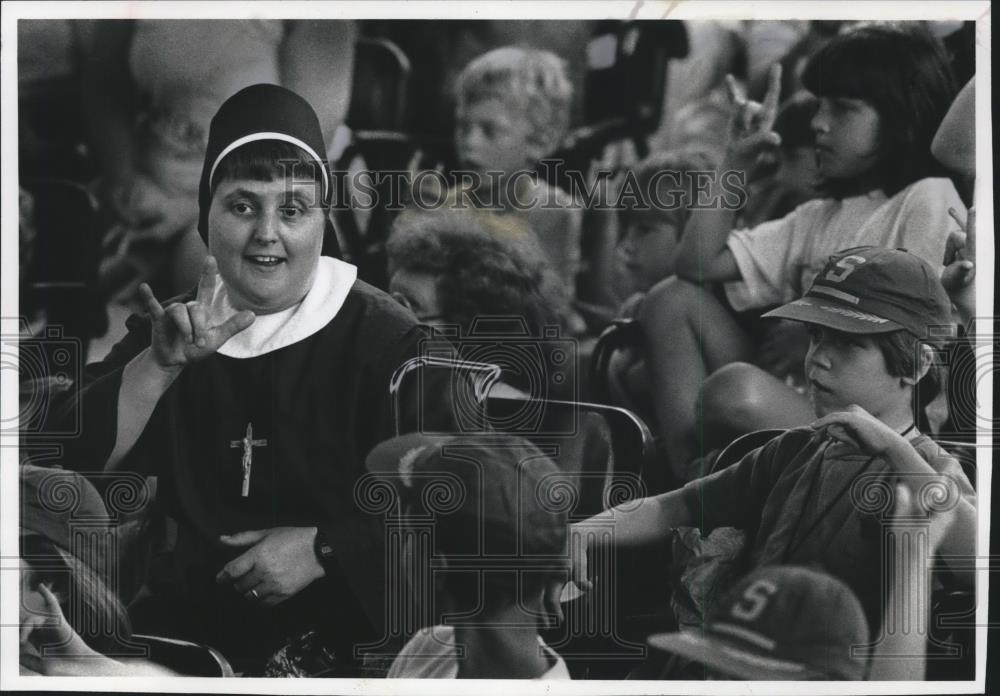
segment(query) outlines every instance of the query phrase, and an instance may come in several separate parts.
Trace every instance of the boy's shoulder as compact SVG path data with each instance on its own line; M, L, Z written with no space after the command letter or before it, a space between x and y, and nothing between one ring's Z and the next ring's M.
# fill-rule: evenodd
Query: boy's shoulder
M814 441L818 440L816 430L808 426L799 426L779 433L767 444L772 445L781 451L795 452L810 446Z
M782 431L778 430L770 431L764 430L746 435L740 440L755 438L757 446L753 449L744 449L745 454L741 454L740 465L748 465L755 468L761 466L772 468L775 473L782 471L793 461L803 462L809 459L808 453L820 441L815 430L807 426L802 426ZM739 439L730 445L739 447ZM765 438L770 433L770 439ZM725 456L725 451L720 457Z
M911 445L924 460L938 473L954 476L960 476L964 483L972 485L959 460L950 452L943 447L927 434L922 434L909 441Z

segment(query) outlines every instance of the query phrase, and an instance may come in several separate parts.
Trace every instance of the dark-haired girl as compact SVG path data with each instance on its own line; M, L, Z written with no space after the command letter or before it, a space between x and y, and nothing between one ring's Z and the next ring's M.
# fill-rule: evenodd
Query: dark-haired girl
M930 143L956 91L942 48L922 27L866 25L836 37L812 58L803 75L804 83L820 102L812 121L818 166L827 197L806 202L785 217L748 229L733 229L736 210L720 209L694 212L676 254L677 276L654 287L641 310L656 410L656 422L677 478L691 478L685 467L702 449L725 443L700 441L695 433L732 435L760 428L793 426L808 418L808 403L767 370L775 362L759 352L766 330L737 320L738 312L759 311L800 297L833 252L859 245L906 248L940 269L949 232L957 226L947 210L965 210L951 180L942 177L930 154ZM777 108L780 71L776 68L763 105L745 101L733 90L734 110L723 169L752 173L762 157L781 145L772 127ZM726 365L756 359L761 367L739 363L706 383L704 379ZM768 351L779 355L792 349L784 339ZM712 292L705 284L723 284L724 292ZM706 418L699 417L699 393Z

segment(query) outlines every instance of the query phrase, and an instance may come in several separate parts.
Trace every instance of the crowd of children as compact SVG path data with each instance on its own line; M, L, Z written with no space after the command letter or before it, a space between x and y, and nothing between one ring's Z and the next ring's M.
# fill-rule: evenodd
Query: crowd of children
M87 434L66 455L91 458L65 467L86 471L193 457L182 443L157 451L156 434L194 432L208 444L212 423L274 420L276 434L231 441L244 457L242 500L219 492L222 512L204 508L188 487L231 484L227 476L177 462L162 467L175 514L189 517L186 553L230 560L214 570L221 604L267 623L268 609L285 603L307 617L318 587L363 594L374 587L418 597L407 631L370 651L393 659L378 668L335 640L339 677L377 674L394 678L567 678L578 674L570 640L553 640L568 608L597 601L604 578L588 563L614 549L663 550L683 528L742 530L738 582L705 599L702 631L662 630L648 636L648 656L631 677L659 679L925 679L931 556L974 557L977 539L976 478L937 437L936 425L963 421L947 407L964 388L947 354L975 316L974 129L974 91L931 25L919 22L863 23L782 24L780 55L754 54L738 79L720 65L677 62L709 76L700 94L666 106L652 150L618 163L617 170L550 176L552 159L566 142L583 85L563 59L540 44L496 47L471 60L453 79L453 158L439 162L419 151L414 160L447 185L436 192L414 184L385 235L386 287L371 288L342 260L319 259L335 184L324 162L333 124L286 90L255 85L223 104L206 137L201 186L182 207L201 234L198 292L162 306L144 285L140 304L152 321L129 320L129 335L91 375L84 395L111 410L82 422L109 440L87 453ZM640 339L610 361L613 404L636 410L651 432L659 469L646 486L674 483L576 520L563 457L521 434L389 435L383 412L393 369L419 351L420 337L471 336L482 317L506 320L517 343L572 338L583 360L612 318L636 321ZM131 632L122 602L73 553L66 520L22 501L22 674L172 674L147 660L122 660L75 618L79 606L110 615L119 639ZM268 473L285 494L281 507L252 501L249 463L259 446L259 467L273 466L271 451L352 459L332 477L303 462L294 484ZM391 482L385 528L402 529L405 542L385 544L385 558L358 568L343 549L372 543L351 530L377 530L359 490L378 480ZM322 196L323 217L276 184L278 165L291 160L313 168L313 180L293 182ZM350 508L334 535L289 501L295 483L319 511L325 498ZM929 544L883 564L894 525L921 520ZM328 436L311 423L343 387L343 400L370 404L370 424L336 406L339 432ZM590 386L579 368L546 397L582 401ZM773 430L725 467L716 453L746 433ZM535 397L530 371L505 368L501 382L520 398ZM214 391L247 395L224 401L239 417L183 402ZM975 594L975 577L952 567L931 580ZM59 557L71 581L60 586L29 552ZM904 605L922 617L910 631L888 626ZM22 232L34 239L31 193L22 190ZM298 642L282 647L279 661L305 663ZM293 588L265 590L271 577L296 576ZM258 664L244 673L311 675L308 669L266 671ZM385 599L386 626L407 611ZM740 54L739 34L728 32L724 54ZM330 356L295 346L320 344L329 333ZM265 393L286 401L275 407L254 405ZM285 424L279 410L302 415L302 423ZM210 446L225 456L230 435ZM23 483L43 475L25 464ZM358 335L336 322L356 320ZM248 526L268 518L270 530ZM338 384L318 383L330 371Z

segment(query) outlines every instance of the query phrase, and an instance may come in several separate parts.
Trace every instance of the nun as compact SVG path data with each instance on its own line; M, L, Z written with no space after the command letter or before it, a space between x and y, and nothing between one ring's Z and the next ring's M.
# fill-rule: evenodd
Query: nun
M208 644L223 652L239 673L256 674L268 656L292 639L316 628L335 649L340 675L349 674L355 645L383 638L385 595L385 524L359 507L353 493L369 449L394 433L387 387L396 368L419 352L425 332L412 314L386 294L358 280L355 266L321 253L325 235L333 234L328 217L333 181L322 155L326 150L318 119L309 104L297 94L276 85L260 84L244 88L223 104L212 121L199 192L199 229L209 250L197 289L174 301L160 302L147 287L141 288L147 312L127 319L128 333L101 362L86 367L78 390L61 405L61 415L81 414L80 435L65 446L64 466L80 471L134 471L158 477L157 501L177 526L176 540L166 569L149 579L150 596L133 608L136 631L171 635ZM422 415L424 423L448 431L452 412L438 396L439 413ZM416 393L404 418L404 428L416 426Z

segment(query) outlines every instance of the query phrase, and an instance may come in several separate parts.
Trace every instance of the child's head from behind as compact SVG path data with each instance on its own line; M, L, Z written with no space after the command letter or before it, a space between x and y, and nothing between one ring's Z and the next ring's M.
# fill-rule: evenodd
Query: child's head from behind
M904 420L913 415L914 391L918 384L921 406L936 394L938 376L934 364L935 351L928 343L940 343L951 324L950 302L934 268L921 258L904 251L872 247L859 247L835 253L804 297L764 315L802 321L809 326L811 339L805 365L811 399L818 417L856 404L886 423Z
M821 101L813 123L817 139L817 156L827 189L836 196L880 188L890 196L917 180L939 172L929 151L932 139L957 90L941 44L922 27L904 27L892 25L865 25L846 32L833 39L811 59L803 74L803 85Z
M635 170L635 179L640 196L638 203L621 211L622 233L615 258L619 287L625 296L638 292L644 292L657 282L674 274L674 253L690 214L694 172L712 171L714 165L709 155L701 150L683 150L652 154L638 164Z
M572 89L562 59L547 51L509 46L493 50L471 61L458 76L456 86L456 126L455 145L461 167L479 172L490 170L508 173L524 169L532 169L540 159L554 151L567 129Z
M412 540L404 551L404 562L414 564L405 574L431 567L437 610L433 621L438 622L441 613L495 614L519 606L530 614L540 611L542 590L553 580L566 578L564 561L567 517L557 466L530 442L515 436L478 437L474 436L431 437L412 433L379 444L366 459L366 467L377 476L388 476L399 494L401 511L413 532L424 522L432 527L429 545L422 548L434 558L421 557ZM433 599L427 595L418 601L426 602Z
M516 221L476 211L444 211L405 213L397 219L387 245L390 293L425 323L457 324L468 334L476 318L484 316L517 316L522 318L533 335L540 335L543 327L560 323L560 299L547 281L549 267L530 229Z

